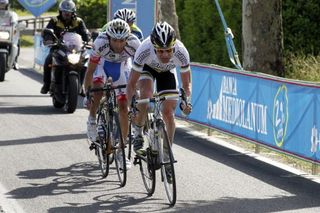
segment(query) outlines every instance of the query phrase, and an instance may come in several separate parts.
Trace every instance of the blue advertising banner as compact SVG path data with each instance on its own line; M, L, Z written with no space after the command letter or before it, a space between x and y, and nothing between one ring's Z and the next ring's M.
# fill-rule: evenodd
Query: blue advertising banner
M212 66L192 65L192 97L193 111L188 117L189 120L215 128L234 135L242 137L297 156L306 159L320 163L320 85L274 77L267 75L261 75L225 68ZM177 114L181 116L180 112L177 109Z
M34 63L43 66L46 58L50 51L50 48L46 46L43 45L42 38L40 34L36 34L34 37L34 41L35 59Z
M141 29L143 33L145 38L150 34L156 20L156 15L157 7L156 0L109 0L109 3L108 20L110 20L113 18L113 14L119 9L124 8L130 9L136 12L136 22L137 26Z
M56 3L56 0L18 0L18 1L23 7L29 11L36 17L40 16L42 14L50 8Z

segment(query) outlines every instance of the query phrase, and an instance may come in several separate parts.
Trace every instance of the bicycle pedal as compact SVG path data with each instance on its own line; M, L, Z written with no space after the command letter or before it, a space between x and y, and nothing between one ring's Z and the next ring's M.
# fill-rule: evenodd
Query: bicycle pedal
M140 164L140 160L139 157L135 156L133 163L133 165L135 165Z
M91 143L90 148L89 146L90 151L95 150L96 149L96 145L93 143Z

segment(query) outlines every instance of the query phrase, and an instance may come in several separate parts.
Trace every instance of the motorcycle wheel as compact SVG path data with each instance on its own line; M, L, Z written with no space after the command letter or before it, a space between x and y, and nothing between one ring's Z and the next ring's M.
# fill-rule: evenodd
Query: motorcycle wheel
M52 98L53 104L53 106L56 108L62 108L64 105L64 103L58 102L55 97Z
M7 70L7 65L6 67L7 61L7 55L4 53L0 53L0 82L4 81L5 79L5 74Z
M72 113L76 110L78 99L79 84L79 80L78 76L74 75L70 75L68 79L69 80L68 85L68 93L66 106L66 110L68 113Z

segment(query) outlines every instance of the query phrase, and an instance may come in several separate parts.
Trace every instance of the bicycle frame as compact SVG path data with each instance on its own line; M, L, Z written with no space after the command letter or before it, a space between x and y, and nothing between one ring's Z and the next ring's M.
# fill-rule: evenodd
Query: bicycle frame
M98 158L103 177L107 177L109 170L109 166L114 160L121 187L123 187L126 183L126 165L124 148L124 143L122 135L121 127L120 123L118 106L117 101L115 89L119 89L127 87L124 85L112 86L112 82L108 82L103 88L96 88L90 89L90 93L95 92L103 91L105 96L101 99L98 110L97 123L98 141L92 141L94 147ZM109 158L112 153L113 159Z
M147 104L152 103L152 113L148 113L148 118L146 122L149 123L148 128L146 133L146 137L148 142L148 146L145 152L145 155L136 155L134 164L140 164L140 170L145 187L147 189L148 195L152 195L155 190L155 184L156 180L155 170L161 169L161 175L165 188L168 200L171 206L175 205L176 199L176 183L174 171L174 164L175 162L171 148L171 140L170 142L165 125L166 126L163 120L161 111L162 103L166 100L178 100L180 96L183 100L183 95L175 94L177 95L164 96L160 96L156 95L151 98L137 100L133 100L133 108L135 111L137 104ZM167 174L170 173L170 176Z

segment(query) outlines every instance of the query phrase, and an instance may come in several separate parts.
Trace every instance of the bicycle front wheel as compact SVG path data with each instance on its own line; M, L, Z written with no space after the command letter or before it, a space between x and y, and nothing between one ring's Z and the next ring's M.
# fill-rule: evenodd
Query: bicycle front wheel
M98 158L100 170L101 170L102 176L104 178L108 176L109 171L109 167L110 163L109 158L107 152L106 133L106 129L105 125L101 125L102 130L101 128L99 131L98 141L99 145L97 146L96 147L96 154ZM105 124L106 122L106 118L104 113L102 111L99 115L98 113L97 123L100 124Z
M154 193L155 189L156 181L155 168L154 168L152 152L150 148L147 148L145 154L145 156L139 156L140 162L140 171L143 181L145 187L147 191L147 194L150 196Z
M176 198L177 194L176 189L176 180L175 176L174 163L175 161L173 155L167 132L165 128L164 123L161 122L158 126L159 134L159 138L162 142L163 147L160 148L161 170L162 179L163 181L167 197L170 204L170 206L174 206L176 202Z
M124 144L119 118L119 114L116 112L114 112L111 120L110 121L110 128L112 147L114 158L117 173L120 183L121 187L125 186L127 177L126 159L125 154L124 148Z

